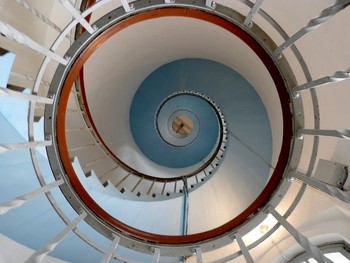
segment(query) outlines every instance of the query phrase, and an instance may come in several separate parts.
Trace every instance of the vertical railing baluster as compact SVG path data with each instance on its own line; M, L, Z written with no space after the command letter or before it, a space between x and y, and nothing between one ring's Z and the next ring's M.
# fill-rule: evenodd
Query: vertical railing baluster
M326 258L318 248L310 242L308 238L303 235L296 229L282 216L271 206L269 206L267 210L268 210L271 214L294 238L305 250L308 253L319 263L334 263L330 259Z
M129 177L131 173L129 173L119 181L115 186L117 188Z
M241 234L237 232L235 235L234 235L237 242L245 259L247 263L254 263L254 262L251 256L247 247L242 239Z
M133 4L129 4L128 1L129 0L120 0L125 11L127 13L132 11L136 9L135 8Z
M183 178L184 185L183 188L183 208L182 231L182 235L187 235L188 233L188 225L189 207L189 199L187 183L187 179L185 178Z
M26 263L38 263L42 261L47 255L48 254L53 251L58 244L72 231L73 231L76 227L87 215L87 214L84 210L76 219L66 226L66 228L57 235L46 244L45 246L38 250L28 258L25 262Z
M292 90L294 94L295 97L297 97L296 95L303 91L311 89L314 89L319 87L330 83L334 83L346 80L346 79L350 78L350 70L346 70L348 71L339 71L335 72L332 76L327 76L311 81L293 88Z
M121 166L117 165L115 166L109 170L103 173L104 174L99 174L98 177L100 181L101 181L104 186L107 186L111 176L113 175L113 171L114 172Z
M52 143L51 139L46 141L35 141L19 143L11 144L0 144L0 153L2 153L15 150L25 149L41 147L50 146Z
M154 179L152 182L152 183L147 192L147 195L149 195L154 185L155 181Z
M113 240L110 246L107 251L106 251L104 256L102 260L101 259L101 263L108 263L110 260L112 256L120 241L120 237L116 235L113 238Z
M158 248L153 248L153 256L152 263L159 263L160 257L160 249Z
M53 22L51 20L41 13L36 9L30 5L27 1L23 0L16 0L16 2L35 16L55 30L60 33L62 32L62 29Z
M198 248L195 248L196 259L197 263L203 263L203 258L202 251L200 247L196 247Z
M24 93L10 89L2 87L0 87L0 96L10 96L14 98L27 100L31 101L36 102L47 104L51 104L53 103L53 99L51 98L43 97Z
M319 181L302 174L294 172L290 174L292 178L295 178L310 186L319 190L342 201L347 203L350 204L350 193L348 192L343 191L338 188Z
M166 180L163 185L162 192L161 190L161 195L165 194L164 193L167 182Z
M298 136L301 140L302 139L304 135L321 136L333 137L345 139L350 139L350 130L345 129L343 130L330 130L312 129L299 129L298 132Z
M262 4L262 2L265 0L256 0L255 4L254 5L249 12L243 23L246 26L250 26L253 24L251 23L254 16L259 10Z
M336 0L334 4L331 6L323 10L319 16L315 18L310 20L306 26L302 28L293 35L277 48L276 49L273 53L273 55L277 58L279 58L284 50L292 45L298 40L306 34L313 31L323 24L325 22L335 15L340 11L345 8L350 4L350 0Z
M14 71L10 72L10 76L14 78L21 79L19 80L24 80L33 82L36 80L31 76L23 73L13 72ZM44 85L45 86L49 86L50 84L50 82L44 80L40 80L40 84Z
M64 65L67 65L68 61L55 53L39 44L30 38L26 35L22 33L21 33L14 28L7 24L1 21L0 22L0 33L1 33L9 39L30 48L35 51L60 63Z
M89 23L81 14L78 10L75 9L75 8L69 0L59 0L59 1L74 18L84 27L86 31L87 31L91 34L93 34L95 30Z
M40 195L48 192L64 183L63 179L59 179L61 180L55 181L40 188L29 193L25 194L7 202L0 204L0 215L7 213L9 210L20 207L22 205L28 201Z
M131 192L134 192L139 185L143 179L143 177L140 177L140 178L133 188L132 188Z

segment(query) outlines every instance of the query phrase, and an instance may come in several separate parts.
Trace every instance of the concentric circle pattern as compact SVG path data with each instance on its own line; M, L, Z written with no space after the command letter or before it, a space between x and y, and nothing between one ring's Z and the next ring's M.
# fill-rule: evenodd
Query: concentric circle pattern
M227 147L232 150L226 169L238 172L228 173L223 172L220 176L215 176L217 182L224 183L228 180L233 180L234 191L222 192L223 196L221 201L236 199L231 195L245 196L240 203L232 203L230 211L226 216L213 221L208 224L204 222L202 226L195 224L189 235L172 236L162 235L161 229L144 232L152 230L152 223L141 226L137 224L129 225L119 220L119 216L113 216L110 212L120 212L101 207L102 203L89 194L89 190L83 187L70 163L70 159L66 143L65 134L60 132L65 130L66 121L64 113L71 86L79 71L98 46L101 50L101 44L119 32L125 25L128 29L134 22L136 26L143 19L153 22L150 15L155 12L161 16L167 17L173 12L178 15L179 9L161 9L139 14L118 23L90 43L77 60L68 74L60 96L61 102L58 107L57 130L59 134L59 148L62 160L68 158L69 162L64 162L72 186L78 194L95 214L119 230L140 238L164 243L188 243L218 236L242 223L245 219L260 207L270 195L281 178L286 163L287 151L280 155L277 165L271 176L268 163L271 156L271 130L264 106L255 91L244 78L228 67L216 62L198 59L180 60L181 67L170 64L172 69L172 81L166 81L154 92L148 92L144 94L142 102L147 104L151 100L150 96L160 96L150 115L153 119L149 122L154 123L157 110L163 100L173 93L178 92L180 87L189 90L195 89L221 105L223 112L229 112L226 122L230 125L224 132L223 138L226 143L230 134L236 147ZM183 15L191 17L189 21L204 20L224 28L225 34L238 34L264 62L274 81L281 101L285 100L286 90L281 85L281 76L263 49L247 34L230 23L216 16L193 10L187 10ZM284 119L284 136L288 137L290 130L290 120ZM138 187L142 180L142 176L129 186L131 193ZM204 207L215 210L216 205L209 207L204 198L198 208ZM289 114L288 104L281 103L284 116ZM120 175L118 185L126 180L131 173ZM281 148L289 147L290 143L286 140ZM197 171L191 179L199 181ZM183 184L185 188L190 186L189 182L185 180ZM203 170L204 182L208 173ZM167 182L162 185L163 193ZM176 188L176 180L171 187ZM177 198L178 206L182 201ZM199 193L194 191L192 197ZM253 188L250 182L255 182ZM191 209L195 214L197 209ZM226 171L223 167L222 163L221 170ZM154 186L152 182L150 190ZM169 220L163 220L164 224ZM167 234L171 229L167 228ZM94 128L99 130L100 126ZM261 149L259 151L250 149ZM209 164L213 165L211 159ZM217 141L217 136L213 137Z
M180 90L187 87L175 87L179 82L175 79L180 76L174 72L174 68L181 68L181 70L186 71L194 65L189 64L190 59L171 63L163 66L147 77L135 94L130 109L130 125L132 133L137 145L148 158L160 165L173 168L184 168L201 162L205 163L210 158L209 154L216 154L215 148L220 147L223 133L222 125L223 119L209 99L195 91ZM185 124L181 122L180 116L187 117L191 125L191 132L186 136L179 134L180 129L184 129ZM203 73L199 71L187 78L187 81L195 82L194 78ZM210 64L211 62L198 61L194 63L205 63ZM206 88L197 88L198 92ZM174 125L179 127L174 129ZM181 92L173 93L178 90Z
M6 95L0 102L1 145L0 226L0 256L7 262L51 262L51 256L70 262L134 262L228 262L235 261L260 262L308 261L312 257L318 262L331 262L322 249L335 249L334 242L342 245L344 254L350 236L348 211L350 183L347 154L349 150L348 104L349 56L349 0L326 1L292 1L160 0L112 1L108 0L32 1L4 0L1 5L0 32L0 95ZM69 232L74 232L81 239L75 239Z
M270 159L271 150L269 144L271 137L268 119L263 116L265 110L253 88L245 79L231 69L219 63L203 59L183 59L163 65L148 76L139 87L133 98L130 109L130 128L136 143L146 157L160 165L173 168L183 168L200 163L205 164L208 159L212 158L211 154L215 154L215 148L220 147L223 133L227 134L227 126L230 127L229 131L234 133L238 132L240 137L247 142L246 136L261 137L256 139L267 144L258 153L263 155L266 160ZM182 115L187 116L191 121L193 126L191 134L185 137L176 135L172 127L175 118ZM224 119L224 112L229 114L229 119ZM223 97L232 99L226 102ZM222 123L225 123L225 130L222 129ZM249 121L243 119L255 120L255 122ZM259 134L253 135L259 129ZM238 131L245 130L245 134ZM252 105L246 109L247 104Z

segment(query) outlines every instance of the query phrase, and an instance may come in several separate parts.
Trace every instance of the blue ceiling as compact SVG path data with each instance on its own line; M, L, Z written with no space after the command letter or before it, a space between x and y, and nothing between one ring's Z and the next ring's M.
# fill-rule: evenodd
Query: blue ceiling
M265 108L255 90L241 75L225 65L207 59L182 59L164 65L152 72L143 82L135 94L130 109L130 126L133 137L140 150L151 160L160 165L173 168L184 168L198 163L207 157L216 145L219 134L219 123L215 111L211 105L202 98L188 95L182 95L168 99L174 93L187 90L200 93L208 96L219 106L226 118L228 126L235 133L240 133L244 141L253 141L253 147L269 161L271 157L271 131ZM157 130L163 126L167 126L172 113L177 111L188 111L194 114L199 120L198 124L194 123L194 130L199 127L198 136L187 145L180 147L172 145L169 140L165 140ZM259 141L252 138L245 139L247 135L260 136ZM159 112L166 111L160 121L157 117ZM242 121L242 117L251 119ZM265 141L261 145L261 138Z

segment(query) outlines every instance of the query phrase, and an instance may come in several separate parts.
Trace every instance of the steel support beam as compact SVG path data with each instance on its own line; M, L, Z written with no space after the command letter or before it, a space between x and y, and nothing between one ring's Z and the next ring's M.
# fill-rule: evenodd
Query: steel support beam
M63 179L59 179L61 180L55 181L40 188L31 192L18 197L2 204L0 204L0 215L2 215L6 213L10 210L21 206L28 201L40 195L48 192L64 183Z
M298 40L308 33L313 31L323 24L325 22L335 15L340 11L345 8L350 4L350 0L336 0L334 4L331 6L323 10L319 16L315 18L310 20L306 26L302 28L293 35L282 44L273 52L273 56L277 58L279 58L284 50L292 45Z
M57 235L51 240L43 247L30 256L25 262L26 263L38 263L42 261L45 257L48 254L53 251L58 244L74 229L75 229L79 222L81 222L87 215L87 214L84 210L76 219L66 226L66 228Z
M236 240L246 261L248 263L254 263L254 262L249 252L249 251L244 242L242 239L241 234L237 232L237 233L234 234Z
M255 4L254 5L251 9L246 18L245 19L243 24L248 27L252 25L251 23L254 16L259 10L262 4L262 2L265 0L256 0Z
M309 177L303 174L295 172L292 172L290 176L293 178L297 179L308 185L321 191L340 200L349 204L350 204L350 193L348 192L343 191L336 187L327 184Z
M37 141L20 143L12 144L0 144L0 153L2 153L10 151L23 149L41 147L50 146L52 143L51 139L46 141Z
M322 136L341 138L344 139L350 139L350 130L345 129L343 130L329 130L311 129L299 129L298 132L298 137L302 139L304 134L305 135Z
M350 70L346 71L338 71L333 74L335 75L329 76L328 76L311 81L296 87L292 89L293 92L295 96L300 92L303 91L316 88L326 84L338 82L345 80L349 78L350 78Z
M203 258L202 251L200 247L195 248L195 251L197 263L203 263Z
M275 218L290 234L304 249L307 253L319 263L334 263L330 259L326 258L319 249L308 240L308 238L303 235L297 230L282 216L272 207L270 205L267 210L272 214Z
M120 239L120 237L118 236L114 236L113 240L110 246L107 251L106 251L104 256L102 260L101 259L101 263L108 263L110 260L113 254L119 243Z
M39 44L30 38L26 35L22 33L21 33L14 28L7 24L1 21L0 22L0 33L1 33L7 37L7 38L25 46L30 48L35 51L60 63L64 65L67 65L68 61L55 53Z
M95 30L89 23L81 14L78 10L75 9L75 8L69 0L59 0L59 1L74 18L85 28L85 30L92 34L96 31Z
M51 104L53 103L53 99L45 97L38 96L29 94L26 94L21 92L6 88L0 87L0 96L9 96L14 98L27 100L35 102L47 104Z
M160 250L161 249L157 248L152 249L154 250L153 255L152 263L159 263L160 257Z

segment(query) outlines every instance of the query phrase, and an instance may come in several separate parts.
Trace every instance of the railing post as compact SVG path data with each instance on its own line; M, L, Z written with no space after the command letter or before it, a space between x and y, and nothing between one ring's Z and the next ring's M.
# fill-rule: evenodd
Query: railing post
M188 187L187 184L187 178L183 178L184 185L183 188L183 208L183 235L187 235L188 231L188 223L189 205Z
M108 263L110 260L113 254L113 253L117 247L119 243L120 239L120 237L116 235L115 235L111 244L107 251L106 251L104 256L102 260L101 259L101 263Z
M338 188L319 181L296 172L292 172L291 174L291 178L294 178L299 180L307 184L307 185L317 189L331 196L335 197L340 200L349 204L350 204L350 193L348 192L343 191Z
M198 248L195 248L195 252L197 261L197 263L203 263L203 258L202 251L200 247L196 247Z
M51 190L63 184L64 183L63 179L59 179L61 180L55 181L40 188L31 192L18 197L10 201L0 204L0 215L2 215L6 213L10 210L19 207L28 201L40 195L50 191Z
M213 0L206 0L206 6L210 8L215 9L216 7L216 2Z
M31 76L23 73L13 72L11 70L10 75L10 76L23 80L32 81L30 82L35 82L35 79ZM40 80L40 84L42 84L46 86L50 86L50 82L44 80Z
M303 135L322 136L333 137L345 139L350 139L350 130L345 129L343 130L329 130L311 129L299 129L298 132L298 136L301 140L303 137Z
M316 88L326 84L338 82L345 80L349 78L350 78L350 70L346 71L339 71L335 72L332 76L328 76L320 78L316 80L311 81L296 87L292 89L295 97L298 97L298 94L303 91Z
M59 27L48 18L41 13L36 9L31 6L30 5L29 3L24 0L16 0L16 2L35 16L54 29L58 32L61 33L62 31L63 30Z
M154 185L155 181L156 180L153 180L150 187L149 188L147 192L147 195L149 195Z
M75 8L69 0L58 0L74 18L85 28L85 30L92 34L96 31L80 13L79 11L75 9Z
M52 104L53 103L53 99L51 98L44 97L28 94L27 94L9 89L8 88L0 87L0 96L10 96L14 98L22 99L40 103L48 104Z
M310 20L306 26L302 28L293 35L277 48L273 53L273 55L278 59L281 55L283 50L289 47L295 43L295 42L306 34L313 31L319 27L323 23L330 19L332 17L340 11L345 8L350 4L350 0L336 0L336 2L331 6L323 10L319 16L315 18Z
M236 240L240 248L245 259L247 263L254 263L254 262L249 252L249 251L244 242L242 239L241 234L237 232L237 233L234 234Z
M76 219L69 224L68 224L66 228L57 235L51 240L43 247L30 256L25 262L26 263L38 263L42 261L46 255L53 251L58 244L74 229L75 229L79 222L81 222L87 215L87 214L84 210Z
M275 218L294 238L305 250L311 256L319 263L334 263L330 259L326 258L319 249L308 240L308 238L303 235L297 230L282 216L272 207L270 205L267 210L272 214Z
M22 33L21 33L9 25L1 21L0 22L0 33L1 33L7 37L8 39L16 41L16 42L32 49L37 52L54 60L64 65L67 65L68 61L55 53L39 44L30 38L26 35Z
M154 248L153 251L153 256L152 263L158 263L160 259L160 249L158 248Z
M131 192L133 193L139 185L143 179L143 177L140 177L140 178L133 188L132 188Z
M129 173L123 177L115 186L117 188L132 174L130 173Z
M252 25L252 23L251 23L254 16L259 10L261 5L264 0L256 0L255 4L254 5L251 9L246 18L245 19L243 24L248 27Z
M161 195L165 194L164 193L167 182L168 181L165 181L162 188Z
M133 4L129 4L128 1L129 0L120 0L125 11L127 13L132 11L136 9L135 8Z
M20 143L10 144L0 144L0 154L5 152L22 149L32 148L50 146L52 143L51 139L46 141L36 141Z
M109 170L105 172L101 175L98 175L99 180L101 181L103 185L107 183L108 185L108 180L110 179L111 173L117 170L117 169L121 166L117 165L115 166Z

